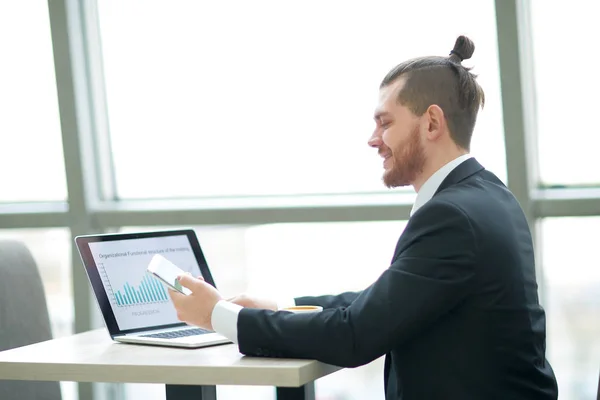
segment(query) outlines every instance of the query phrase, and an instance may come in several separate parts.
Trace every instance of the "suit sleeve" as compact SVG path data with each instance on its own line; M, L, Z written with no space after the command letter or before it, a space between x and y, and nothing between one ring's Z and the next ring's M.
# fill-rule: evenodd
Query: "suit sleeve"
M452 309L472 291L477 243L469 220L461 210L451 204L439 203L429 205L426 213L418 213L410 221L404 233L408 241L395 256L391 266L382 274L374 284L359 294L350 305L328 309L312 314L295 314L283 311L275 312L267 310L243 309L238 318L239 351L246 355L278 357L308 358L343 367L356 367L372 361L420 332Z
M346 292L338 295L312 296L299 297L295 299L296 305L315 305L323 307L323 309L337 308L342 307L348 307L358 297L361 292Z

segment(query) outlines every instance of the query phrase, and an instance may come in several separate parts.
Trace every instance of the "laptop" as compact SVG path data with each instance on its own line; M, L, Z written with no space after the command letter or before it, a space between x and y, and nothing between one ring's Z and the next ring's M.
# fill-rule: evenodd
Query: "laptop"
M160 254L185 271L195 276L202 275L206 282L216 287L194 230L189 229L151 232L106 234L76 236L75 242L106 325L112 339L119 342L178 347L195 348L231 343L227 338L214 332L190 326L178 320L176 311L168 295L168 290L158 279L147 272L148 265L155 254Z

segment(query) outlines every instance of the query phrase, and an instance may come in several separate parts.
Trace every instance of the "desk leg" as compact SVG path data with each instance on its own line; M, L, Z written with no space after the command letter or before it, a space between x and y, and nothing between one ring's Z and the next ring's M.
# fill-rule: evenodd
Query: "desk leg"
M315 386L314 382L310 382L303 386L295 388L296 387L276 387L276 400L315 400Z
M216 400L216 386L207 386L185 385L172 385L166 384L166 400Z

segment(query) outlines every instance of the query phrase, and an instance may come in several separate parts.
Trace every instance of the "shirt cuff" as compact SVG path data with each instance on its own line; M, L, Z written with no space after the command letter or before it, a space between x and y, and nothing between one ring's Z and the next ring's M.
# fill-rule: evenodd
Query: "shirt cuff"
M211 323L214 331L224 336L228 339L237 344L238 343L237 326L238 316L243 307L221 299L215 306L212 312Z
M296 302L294 298L282 298L278 300L277 299L277 304L278 310L280 310L284 308L296 306Z

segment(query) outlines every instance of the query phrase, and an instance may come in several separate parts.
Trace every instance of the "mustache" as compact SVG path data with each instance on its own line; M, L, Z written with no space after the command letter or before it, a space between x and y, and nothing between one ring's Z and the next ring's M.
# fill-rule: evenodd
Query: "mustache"
M381 148L381 146L378 150L378 155L382 156L388 156L392 154L392 153L391 149L386 147L387 148Z

